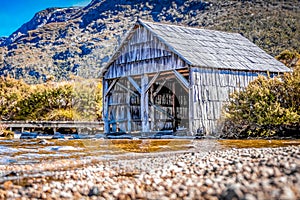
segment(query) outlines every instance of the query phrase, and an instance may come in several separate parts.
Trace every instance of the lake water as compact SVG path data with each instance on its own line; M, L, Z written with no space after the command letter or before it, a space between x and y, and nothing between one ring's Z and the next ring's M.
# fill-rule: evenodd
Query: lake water
M149 153L153 154L161 152L194 151L206 152L218 149L241 148L245 148L252 147L256 148L269 147L276 147L294 145L300 145L300 139L294 140L203 140L181 139L149 139L125 140L89 139L46 140L44 139L0 139L0 165L21 164L39 163L44 161L48 162L52 160L65 159L106 159L113 158L120 155L130 155L145 154Z

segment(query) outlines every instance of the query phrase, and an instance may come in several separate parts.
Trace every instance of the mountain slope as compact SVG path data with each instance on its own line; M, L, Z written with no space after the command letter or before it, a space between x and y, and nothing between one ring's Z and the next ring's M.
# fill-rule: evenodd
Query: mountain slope
M52 8L39 12L27 23L7 38L0 38L0 75L7 75L17 78L23 78L28 82L38 82L45 81L49 76L53 76L58 80L68 79L71 74L87 77L98 77L101 69L105 64L125 33L138 18L153 21L160 21L185 25L240 33L272 55L278 55L283 49L292 49L300 51L300 2L295 0L281 2L270 0L264 1L260 0L226 1L210 0L205 2L198 0L175 0L171 1L165 0L93 0L88 6L72 8Z

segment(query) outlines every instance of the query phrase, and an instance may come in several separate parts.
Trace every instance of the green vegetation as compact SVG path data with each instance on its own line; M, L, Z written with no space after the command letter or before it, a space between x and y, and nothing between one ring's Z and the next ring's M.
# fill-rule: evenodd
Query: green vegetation
M1 120L89 120L93 121L101 118L102 92L101 93L102 88L99 80L93 79L77 79L67 82L58 83L52 82L48 82L43 84L29 85L21 80L17 80L10 78L2 78L0 80L0 93L1 97L0 102L0 114Z
M292 136L296 136L300 130L300 55L295 52L285 51L276 58L282 61L293 69L293 73L287 73L281 76L271 78L260 76L257 79L250 83L246 89L240 92L236 92L232 94L229 104L225 108L225 124L224 124L222 137L236 138L255 137L261 137L280 136L285 137Z

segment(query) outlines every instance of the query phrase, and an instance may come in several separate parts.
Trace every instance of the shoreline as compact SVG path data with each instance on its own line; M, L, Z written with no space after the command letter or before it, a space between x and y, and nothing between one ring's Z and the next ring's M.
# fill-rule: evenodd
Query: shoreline
M296 146L269 148L251 148L219 150L206 152L192 151L152 153L154 154L126 155L121 159L115 159L82 161L81 165L76 165L76 161L64 160L59 160L53 163L43 164L43 170L53 172L49 174L31 170L38 169L39 164L35 164L22 166L23 172L32 172L26 178L25 174L17 180L5 180L0 188L0 199L21 198L28 199L32 198L69 199L79 198L86 199L208 199L230 199L234 198L241 199L300 199L300 145ZM12 165L6 169L13 172L19 167ZM7 177L15 175L11 174Z

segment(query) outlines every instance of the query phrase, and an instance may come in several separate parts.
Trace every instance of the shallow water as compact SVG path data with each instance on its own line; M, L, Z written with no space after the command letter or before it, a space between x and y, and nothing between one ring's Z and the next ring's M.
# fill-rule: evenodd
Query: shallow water
M87 139L65 140L53 140L31 139L27 140L19 139L14 139L10 140L0 139L0 165L19 164L24 164L39 163L44 161L48 162L52 160L65 159L112 158L119 155L166 152L187 151L198 151L205 152L217 149L242 148L247 148L252 147L256 148L271 147L277 147L293 145L300 145L300 140L202 140L180 139L166 139L124 140Z

